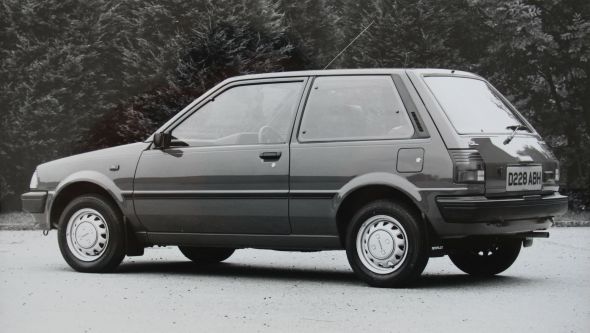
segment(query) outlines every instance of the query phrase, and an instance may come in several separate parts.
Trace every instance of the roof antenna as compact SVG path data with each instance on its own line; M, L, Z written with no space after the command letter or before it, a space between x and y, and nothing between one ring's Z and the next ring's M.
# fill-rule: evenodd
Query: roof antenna
M367 27L366 27L343 49L323 68L324 70L328 68L333 62L351 46L358 38L374 24L374 20L372 20Z

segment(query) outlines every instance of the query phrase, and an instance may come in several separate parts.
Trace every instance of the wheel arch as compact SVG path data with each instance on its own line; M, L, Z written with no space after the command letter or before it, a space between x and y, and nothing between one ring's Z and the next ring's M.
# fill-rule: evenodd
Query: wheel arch
M126 247L126 251L127 255L139 255L143 254L143 243L137 236L134 227L127 217L124 207L125 202L122 194L113 182L102 174L98 179L104 177L110 182L97 182L96 178L82 177L76 178L72 177L62 182L57 188L50 204L48 217L51 228L56 228L61 215L71 200L79 196L89 194L97 194L103 197L117 208L123 219L123 229L125 233Z
M337 229L341 240L344 246L345 235L348 224L355 213L362 207L370 202L382 199L387 199L402 203L410 209L420 218L426 223L429 234L432 232L430 224L427 220L422 208L423 199L417 187L404 178L397 175L380 173L368 175L360 179L356 178L341 190L337 197L336 218Z
M51 228L56 228L60 217L67 205L76 197L87 194L97 194L102 196L117 207L122 215L124 216L122 205L122 197L117 198L112 191L107 190L105 187L87 179L79 179L77 180L70 181L60 186L53 196L49 209L49 216L48 216Z

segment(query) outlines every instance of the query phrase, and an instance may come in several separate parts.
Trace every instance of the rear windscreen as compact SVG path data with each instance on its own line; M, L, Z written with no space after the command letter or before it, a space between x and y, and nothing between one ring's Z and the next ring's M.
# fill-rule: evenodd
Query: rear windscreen
M427 85L434 95L455 128L459 134L496 133L503 133L512 132L506 127L516 125L523 125L517 117L490 86L484 81L478 79L459 77L453 77L433 76L424 78Z

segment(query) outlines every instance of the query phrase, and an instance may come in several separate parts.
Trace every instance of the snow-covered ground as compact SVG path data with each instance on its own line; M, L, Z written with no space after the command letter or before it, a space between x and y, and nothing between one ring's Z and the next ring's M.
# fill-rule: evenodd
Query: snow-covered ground
M348 265L344 252L295 253L257 250L239 250L224 264L214 267L201 268L184 259L177 249L172 247L148 249L143 257L127 258L115 274L83 274L72 271L61 258L53 230L48 237L43 237L40 231L0 231L0 332L222 332L240 331L389 332L590 332L590 228L557 228L551 230L551 238L536 240L533 247L524 249L516 263L502 275L491 279L479 280L463 274L446 258L432 258L421 280L413 289L379 289L368 287L356 279Z
M0 213L0 230L36 230L41 229L41 226L36 222L32 214L21 212L11 212L9 213ZM554 225L559 227L580 226L590 226L590 212L586 212L579 213L569 212L562 216L556 218Z

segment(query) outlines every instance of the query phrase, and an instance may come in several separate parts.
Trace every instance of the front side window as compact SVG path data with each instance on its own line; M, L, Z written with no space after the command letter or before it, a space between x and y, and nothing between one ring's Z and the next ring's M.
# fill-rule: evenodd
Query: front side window
M339 141L362 140L408 138L414 134L414 129L399 95L390 76L336 76L332 77L320 77L315 80L306 104L298 138L302 141Z
M424 78L427 85L436 98L449 119L459 134L498 133L502 133L511 132L507 128L508 126L523 125L519 119L503 101L501 97L484 81L475 78L436 76Z
M303 86L303 82L288 82L284 83L277 83L255 84L239 86L228 89L206 104L186 119L172 131L173 138L186 143L191 146L212 146L268 144L283 143L287 142L295 113Z

